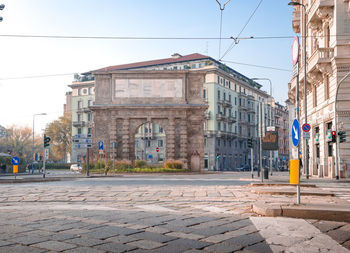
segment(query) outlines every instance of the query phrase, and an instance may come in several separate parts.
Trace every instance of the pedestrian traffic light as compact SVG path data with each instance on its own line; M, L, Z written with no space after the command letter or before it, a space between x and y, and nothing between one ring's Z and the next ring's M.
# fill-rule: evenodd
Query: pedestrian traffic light
M340 131L338 132L339 138L339 143L347 142L346 141L346 132L344 131Z
M44 136L44 148L46 148L50 146L50 142L51 138L46 136L45 134Z
M251 138L249 138L247 144L248 144L248 148L252 148L253 146L253 139Z
M332 131L331 134L331 142L336 143L336 131Z

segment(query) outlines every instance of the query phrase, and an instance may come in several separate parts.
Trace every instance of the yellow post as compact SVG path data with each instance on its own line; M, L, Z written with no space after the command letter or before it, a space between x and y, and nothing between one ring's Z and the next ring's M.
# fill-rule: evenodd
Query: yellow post
M290 184L298 184L299 182L299 160L290 160Z
M16 174L18 173L18 165L13 165L13 173Z

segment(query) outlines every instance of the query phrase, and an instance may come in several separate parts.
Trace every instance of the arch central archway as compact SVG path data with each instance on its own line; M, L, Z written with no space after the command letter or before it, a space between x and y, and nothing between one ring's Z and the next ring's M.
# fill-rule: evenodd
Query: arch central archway
M149 164L155 164L155 165L163 163L166 159L166 134L164 128L160 125L156 123L150 122L146 122L138 127L134 135L134 148L135 152L134 154L135 160L141 160L145 161Z

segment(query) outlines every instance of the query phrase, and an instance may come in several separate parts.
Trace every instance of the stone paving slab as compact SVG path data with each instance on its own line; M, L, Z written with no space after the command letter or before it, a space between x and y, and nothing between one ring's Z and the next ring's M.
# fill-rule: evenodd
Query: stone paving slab
M65 183L64 185L50 184L21 185L21 194L15 186L0 187L0 196L8 196L0 202L0 252L55 252L59 250L65 252L121 252L125 251L136 252L241 252L305 252L302 250L318 251L327 250L331 252L347 252L346 247L350 248L350 230L347 222L328 222L316 220L258 217L250 211L250 206L263 197L249 191L248 187L232 185L214 185L194 187L190 185L168 186L156 185L132 186L94 185L77 187L72 180L72 184ZM339 204L339 198L327 196L302 196L303 203L318 202L329 206ZM295 202L295 197L264 195L268 203L279 203L283 205ZM34 203L28 199L38 199Z

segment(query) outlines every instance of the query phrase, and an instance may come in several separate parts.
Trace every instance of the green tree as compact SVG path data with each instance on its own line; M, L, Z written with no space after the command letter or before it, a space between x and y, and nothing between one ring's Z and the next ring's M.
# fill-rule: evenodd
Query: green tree
M47 126L45 131L46 135L51 138L50 145L50 155L53 160L60 161L67 161L67 153L71 151L71 141L72 125L71 114L68 113L58 119L52 122Z
M30 162L32 158L32 129L28 127L11 126L10 128L6 129L6 134L0 138L0 152L9 153L20 157L26 161ZM34 139L34 152L39 152L42 148L41 144L43 139L37 134Z

